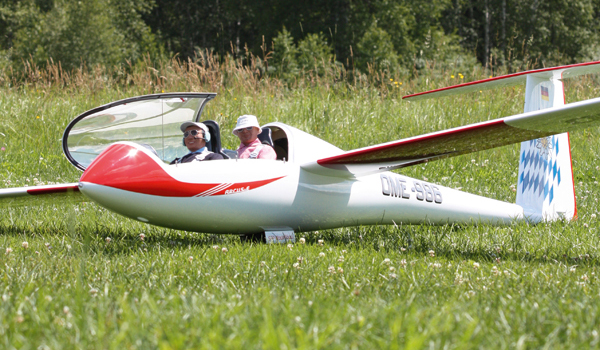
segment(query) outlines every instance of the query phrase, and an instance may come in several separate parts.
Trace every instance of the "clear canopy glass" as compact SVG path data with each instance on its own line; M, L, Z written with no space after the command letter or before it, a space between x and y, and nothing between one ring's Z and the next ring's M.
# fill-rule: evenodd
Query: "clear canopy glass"
M215 94L172 94L150 95L118 101L89 111L81 115L72 121L67 128L63 140L63 148L67 157L74 165L83 170L105 149L112 143L120 141L129 141L134 142L152 147L163 161L168 162L188 152L182 142L182 133L179 126L186 121L198 121L204 105L207 101L214 98Z

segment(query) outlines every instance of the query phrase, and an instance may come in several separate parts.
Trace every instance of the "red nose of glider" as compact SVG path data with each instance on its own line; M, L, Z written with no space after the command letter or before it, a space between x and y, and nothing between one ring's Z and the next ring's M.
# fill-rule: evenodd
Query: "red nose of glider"
M81 183L91 183L133 192L165 196L188 196L190 193L180 186L173 186L177 181L168 174L157 161L140 149L129 144L118 143L110 146L93 161L84 172L80 180ZM185 192L178 191L178 189Z
M151 156L139 147L130 143L117 143L110 146L97 157L87 168L80 179L80 186L83 193L85 193L85 183L90 183L142 194L170 197L201 197L232 194L254 189L282 178L278 177L248 182L214 183L203 183L200 178L198 183L181 182L168 174L165 168L170 167L156 157Z

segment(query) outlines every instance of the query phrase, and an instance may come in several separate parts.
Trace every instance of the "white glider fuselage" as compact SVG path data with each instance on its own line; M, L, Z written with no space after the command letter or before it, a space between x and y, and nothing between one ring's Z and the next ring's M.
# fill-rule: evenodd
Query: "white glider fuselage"
M131 143L119 143L107 150L104 159L101 155L97 166L91 165L81 177L80 190L90 199L111 210L128 217L155 225L191 231L221 233L259 233L267 230L292 229L298 232L347 226L381 224L452 223L489 222L499 224L523 217L523 210L520 206L462 192L389 172L346 178L321 175L307 171L294 162L265 160L230 160L208 161L174 165L166 165L144 147Z

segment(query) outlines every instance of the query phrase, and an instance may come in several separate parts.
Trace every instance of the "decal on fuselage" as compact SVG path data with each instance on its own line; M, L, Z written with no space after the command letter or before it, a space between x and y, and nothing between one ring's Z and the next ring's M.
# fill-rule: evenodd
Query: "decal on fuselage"
M230 194L247 191L250 190L250 186L244 186L246 187L242 187L225 190L224 195Z
M409 189L407 181L399 176L392 174L380 174L382 193L385 196L407 199L411 199L411 191L416 194L415 198L420 201L433 202L440 204L442 203L442 194L437 186L424 182L413 180L410 188Z

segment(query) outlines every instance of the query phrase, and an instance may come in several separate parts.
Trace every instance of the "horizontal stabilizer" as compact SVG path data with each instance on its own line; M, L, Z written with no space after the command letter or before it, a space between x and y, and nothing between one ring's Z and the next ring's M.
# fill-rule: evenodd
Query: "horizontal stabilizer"
M0 207L3 207L19 205L41 205L54 202L58 202L59 198L62 203L66 199L70 199L75 202L80 202L85 201L85 197L79 192L78 183L70 183L66 184L62 184L37 186L0 189Z
M304 169L312 172L334 176L348 176L363 175L405 167L429 161L493 148L579 129L600 124L600 98L565 105L561 107L536 111L436 132L354 150L335 156L325 158L302 165Z
M403 99L411 101L447 96L497 88L514 86L525 83L528 75L544 79L548 79L556 74L560 74L560 79L572 78L580 75L596 73L600 73L600 61L592 62L540 69L516 73L452 86L404 96Z

